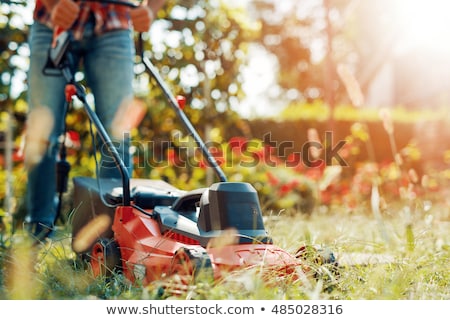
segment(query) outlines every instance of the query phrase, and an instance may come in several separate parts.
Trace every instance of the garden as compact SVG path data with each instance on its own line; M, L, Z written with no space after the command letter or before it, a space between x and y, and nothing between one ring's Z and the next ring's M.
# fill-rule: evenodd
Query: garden
M115 299L134 300L157 299L232 300L450 300L450 115L445 93L434 93L410 103L393 102L387 106L372 106L366 101L372 87L362 74L348 75L339 67L358 56L355 70L372 61L363 48L374 39L373 31L355 28L359 10L352 11L356 20L330 21L310 8L312 17L335 28L332 39L328 28L319 28L308 18L278 8L275 2L253 2L254 17L243 9L214 1L170 1L157 17L163 23L154 27L168 36L159 43L149 41L149 34L144 34L144 51L153 61L172 90L187 99L183 111L206 142L207 147L230 182L247 182L255 188L260 202L265 229L276 245L294 255L301 248L314 248L313 252L305 257L306 272L297 278L262 277L257 268L234 270L218 281L207 279L162 279L146 284L131 281L121 272L98 276L72 249L72 219L76 211L72 177L96 177L98 150L92 127L82 107L75 102L66 119L65 147L71 167L67 191L62 195L61 212L53 239L32 246L22 226L26 215L27 174L24 153L28 106L26 98L27 22L27 2L10 1L1 5L1 34L0 139L1 143L0 168L0 300L75 299ZM137 62L136 69L136 100L121 124L130 128L134 165L133 178L161 180L184 192L206 187L217 181L209 163L168 104L163 93ZM242 66L251 62L250 47L256 44L277 58L278 68L268 70L277 76L276 95L259 92L261 100L282 104L273 116L244 117L239 111L246 96ZM284 23L302 34L307 33L335 44L334 49L314 62L311 45L287 32ZM320 5L318 11L329 10L342 20L353 1L333 1ZM329 265L316 256L316 252L332 252L337 262ZM280 9L286 21L271 21L265 13ZM301 4L292 2L294 9Z

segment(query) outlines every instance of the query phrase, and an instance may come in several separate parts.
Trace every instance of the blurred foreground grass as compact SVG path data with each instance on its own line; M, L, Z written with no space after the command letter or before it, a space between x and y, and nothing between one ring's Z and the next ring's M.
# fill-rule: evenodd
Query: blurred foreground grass
M201 282L188 286L181 286L156 283L146 287L130 284L119 275L115 276L109 281L93 278L89 271L80 268L70 247L70 239L64 231L52 242L32 250L25 242L15 241L11 247L0 249L0 299L154 299L158 298L199 299L346 299L358 300L381 299L397 300L402 299L423 300L450 299L450 210L446 205L423 208L419 206L412 211L405 207L400 206L383 211L382 219L375 219L368 209L362 208L351 213L339 208L319 208L312 216L298 215L286 215L280 212L266 216L266 228L278 246L293 253L304 244L326 246L334 252L340 264L340 273L338 277L327 274L317 279L301 279L293 283L280 281L272 283L263 281L252 271L235 272L218 283ZM162 284L166 286L166 292L161 292Z

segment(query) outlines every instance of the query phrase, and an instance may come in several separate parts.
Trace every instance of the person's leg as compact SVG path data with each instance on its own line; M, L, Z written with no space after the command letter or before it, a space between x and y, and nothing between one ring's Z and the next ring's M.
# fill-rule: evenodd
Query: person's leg
M122 30L107 33L100 36L93 36L89 42L86 50L85 61L85 71L88 83L94 95L95 101L95 109L103 125L111 137L128 170L130 177L132 170L132 163L130 153L130 145L129 132L125 132L121 130L117 131L114 125L116 115L125 112L121 115L126 117L126 111L133 98L133 89L132 84L134 76L134 57L135 51L131 30ZM101 178L120 178L121 176L111 156L109 155L105 146L101 145L102 160L100 164L100 172L99 174Z
M35 235L46 233L47 228L52 228L56 214L55 200L56 184L56 172L55 167L58 145L57 141L62 129L64 103L64 92L65 80L60 76L44 76L42 72L47 60L48 51L52 40L52 30L36 22L31 28L29 41L31 53L30 58L30 67L28 73L28 92L29 120L27 124L25 161L30 165L28 169L27 199L27 214L26 221ZM47 126L53 126L52 130Z

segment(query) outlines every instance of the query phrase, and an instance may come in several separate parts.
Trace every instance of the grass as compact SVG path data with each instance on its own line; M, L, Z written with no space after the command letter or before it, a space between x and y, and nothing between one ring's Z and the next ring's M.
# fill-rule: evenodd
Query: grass
M429 210L418 208L412 216L401 206L389 209L382 213L382 224L371 215L369 210L362 207L358 211L348 212L340 208L319 208L312 216L296 215L286 215L282 212L266 216L266 226L276 245L293 253L303 244L326 246L334 252L340 263L339 277L326 272L316 279L306 278L294 281L262 281L254 271L241 271L233 273L218 283L200 281L189 286L156 282L146 287L130 284L118 274L108 281L93 278L88 270L81 269L70 247L70 240L63 231L58 239L41 247L32 249L24 243L16 243L9 248L0 249L0 299L164 299L168 298L183 299L217 299L221 300L260 299L278 300L311 299L368 300L373 299L450 300L450 209L446 205L436 205Z

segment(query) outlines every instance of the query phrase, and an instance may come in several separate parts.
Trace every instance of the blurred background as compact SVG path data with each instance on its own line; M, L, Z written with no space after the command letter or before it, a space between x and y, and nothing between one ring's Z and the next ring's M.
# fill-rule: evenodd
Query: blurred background
M444 0L248 0L244 1L168 0L149 32L141 35L144 40L143 52L156 66L175 94L187 97L185 111L231 180L251 182L258 191L265 210L311 214L337 205L347 211L366 210L376 186L381 196L379 206L383 209L394 203L419 203L424 210L436 204L449 205L450 159L450 21L447 17L450 3ZM32 21L33 1L2 0L0 4L0 205L0 216L20 215L23 210L23 196L26 183L22 152L27 108L28 29ZM146 112L131 119L136 177L163 179L182 189L192 189L211 183L214 179L193 143L189 133L184 132L160 91L136 57L135 101ZM88 121L80 105L76 104L67 118L69 157L72 167L71 175L95 175L95 165ZM311 141L319 144L318 149L309 148ZM83 83L84 78L81 70L76 78Z

